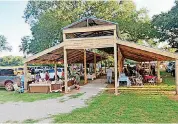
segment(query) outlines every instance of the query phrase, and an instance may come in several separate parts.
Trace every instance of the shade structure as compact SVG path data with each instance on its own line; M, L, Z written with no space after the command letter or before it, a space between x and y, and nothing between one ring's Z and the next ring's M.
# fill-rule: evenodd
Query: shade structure
M117 41L117 45L121 52L121 53L123 56L125 58L133 60L140 62L144 62L157 61L172 61L177 59L178 57L178 55L174 53L171 53L167 51L156 48L153 48L140 45L130 42L126 41L123 41L118 39Z
M51 48L46 51L44 51L29 58L25 61L26 63L31 64L55 64L62 63L60 64L64 63L64 53L63 51L64 47L59 45L59 48L53 47L53 49ZM83 63L84 59L84 50L82 49L68 49L66 50L67 52L67 62L68 64L77 63ZM86 59L87 57L86 62L89 63L94 63L94 53L96 56L96 62L98 62L107 58L106 56L95 53L90 51L86 51Z
M130 42L121 40L117 35L118 29L118 25L115 23L99 19L93 18L85 18L73 23L70 25L63 28L63 39L62 43L50 48L30 57L25 60L25 64L45 64L60 63L64 63L64 67L66 71L67 64L74 63L86 63L90 63L94 62L95 53L86 50L88 49L99 49L109 53L107 54L113 54L114 58L115 78L115 93L117 93L117 85L118 69L120 73L123 66L123 61L125 58L133 60L140 62L161 61L168 61L172 60L178 62L178 54L173 53L155 48L148 47L139 45L135 43ZM108 58L106 56L102 56L96 53L96 63L102 59ZM178 94L178 72L176 75L176 90ZM67 74L65 74L65 84L67 84L66 79L67 81ZM178 66L176 66L176 70L178 70Z

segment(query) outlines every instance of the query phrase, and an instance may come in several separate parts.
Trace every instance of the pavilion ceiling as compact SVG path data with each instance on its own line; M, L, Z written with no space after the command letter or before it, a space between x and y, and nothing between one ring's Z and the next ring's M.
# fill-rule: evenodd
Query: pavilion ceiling
M157 61L165 61L174 60L174 58L167 56L166 56L152 52L151 52L144 50L137 49L130 46L131 47L123 45L118 45L118 47L120 50L124 58L130 59L135 61L142 62Z
M57 49L51 52L45 54L28 62L28 64L48 64L59 63L63 63L64 57L63 47L58 49ZM68 64L77 63L83 63L84 61L84 51L83 49L79 49L75 50L77 49L71 50L73 49L67 49L67 62ZM94 54L96 54L96 62L106 59L106 57L90 51L87 51L87 58L86 56L87 60L87 63L94 63Z

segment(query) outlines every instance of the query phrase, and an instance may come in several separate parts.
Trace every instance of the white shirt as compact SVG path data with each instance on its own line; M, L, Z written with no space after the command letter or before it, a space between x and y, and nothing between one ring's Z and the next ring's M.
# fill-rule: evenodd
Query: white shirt
M109 68L107 71L107 76L112 76L112 69Z
M41 73L40 75L43 80L45 77L45 73Z

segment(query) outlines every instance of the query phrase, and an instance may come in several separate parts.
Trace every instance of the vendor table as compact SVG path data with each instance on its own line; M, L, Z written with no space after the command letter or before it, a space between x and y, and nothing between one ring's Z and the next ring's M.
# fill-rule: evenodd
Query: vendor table
M157 76L145 75L144 78L145 81L147 82L151 79L156 77Z
M51 84L51 88L52 92L54 90L59 90L61 88L61 84Z
M123 73L121 73L119 78L118 81L118 85L119 87L119 82L127 82L127 87L131 86L131 82L127 76Z
M51 84L29 84L29 92L34 93L47 93L51 92Z

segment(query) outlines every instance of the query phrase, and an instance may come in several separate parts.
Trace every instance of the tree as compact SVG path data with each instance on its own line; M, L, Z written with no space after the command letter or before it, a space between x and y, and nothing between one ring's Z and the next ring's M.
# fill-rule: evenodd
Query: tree
M1 58L0 61L0 66L16 66L23 65L23 58L19 56L5 56Z
M30 36L23 36L25 37L21 38L21 45L19 46L20 48L20 52L21 50L24 54L29 53L30 49L29 51L30 47L29 49L29 45L31 41L31 40Z
M177 22L178 18L178 3L176 0L175 2L175 6L169 11L165 13L160 13L162 14L156 15L154 16L152 22L156 29L158 30L159 34L157 38L159 38L160 41L163 42L167 41L172 48L178 48L178 20Z
M62 40L62 35L61 28L78 20L82 18L91 16L102 19L118 23L120 31L119 34L120 38L136 42L139 39L151 39L154 35L154 29L151 24L147 14L147 12L144 8L138 11L137 12L135 4L131 1L125 0L120 1L122 2L114 1L45 1L29 1L25 10L24 17L26 21L31 25L31 29L33 37L30 40L21 42L24 44L27 44L31 50L27 49L26 47L22 48L25 45L21 45L21 50L26 51L30 53L36 53L53 46L61 42Z
M0 35L0 51L7 50L9 50L10 52L11 48L12 47L8 46L8 43L6 42L6 38L2 35Z

